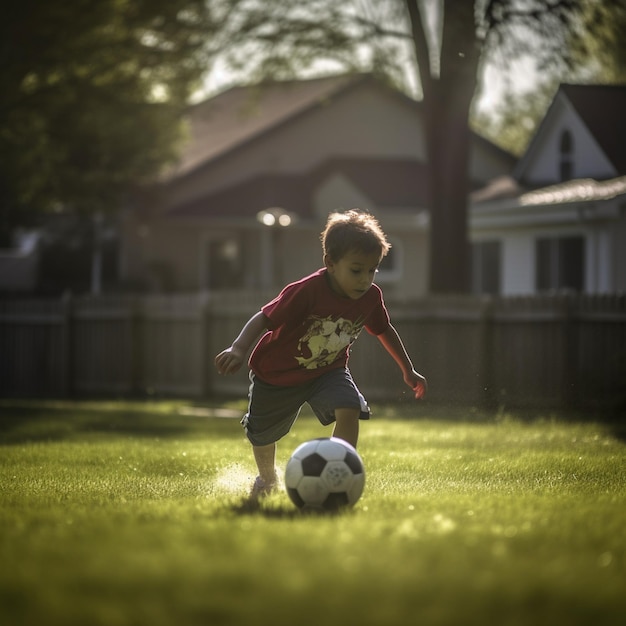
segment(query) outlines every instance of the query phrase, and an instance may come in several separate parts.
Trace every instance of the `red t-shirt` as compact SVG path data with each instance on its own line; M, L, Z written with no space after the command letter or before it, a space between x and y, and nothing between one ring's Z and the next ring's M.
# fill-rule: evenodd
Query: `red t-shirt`
M350 347L364 328L374 336L383 333L389 325L389 319L380 288L374 284L361 298L354 300L336 294L331 288L324 268L306 277L286 286L278 296L261 309L269 321L269 330L258 342L251 355L249 363L251 370L262 380L273 385L292 386L311 380L331 369L346 366Z

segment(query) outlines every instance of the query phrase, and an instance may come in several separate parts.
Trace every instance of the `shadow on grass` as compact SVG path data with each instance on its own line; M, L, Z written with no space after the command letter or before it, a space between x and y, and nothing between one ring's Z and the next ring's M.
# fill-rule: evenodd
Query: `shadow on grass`
M294 519L302 517L302 513L293 507L283 505L275 506L269 506L264 502L244 496L242 499L229 505L231 512L240 516L261 516L269 518L284 519Z
M423 409L418 415L412 415L410 410L415 411L415 404L399 403L393 405L383 405L382 410L388 418L418 422L423 419L432 420L443 423L484 424L496 424L510 420L531 424L550 422L568 424L600 424L615 438L621 441L626 441L626 406L618 406L610 409L558 408L549 408L511 407L501 406L487 409L450 403L441 403L422 405Z
M74 440L95 435L146 438L183 438L204 437L214 435L240 437L239 419L243 411L230 408L209 408L201 406L187 406L165 412L123 407L108 410L72 406L68 403L45 403L29 406L2 402L0 406L0 445L16 445L32 442L45 442ZM420 405L423 410L417 415L407 408L415 409L415 402L410 405L400 403L374 406L375 415L388 419L418 423L423 419L449 423L493 424L511 419L527 423L551 421L567 423L601 423L617 440L626 441L626 410L598 411L538 409L509 409L502 407L490 411L455 405ZM303 416L309 415L305 409Z
M347 508L341 509L334 511L328 511L319 509L299 509L292 505L277 504L271 500L260 499L256 499L246 496L235 502L230 505L230 511L236 515L245 516L260 516L272 519L296 519L319 518L327 518L343 516L351 513L353 509Z
M68 411L19 408L0 408L0 445L17 445L27 443L75 440L94 435L116 437L157 438L188 438L209 436L218 431L220 436L228 436L230 431L235 437L240 435L238 423L224 429L224 422L238 422L238 420L212 420L205 417L174 414L161 414L127 411L92 411L72 410Z

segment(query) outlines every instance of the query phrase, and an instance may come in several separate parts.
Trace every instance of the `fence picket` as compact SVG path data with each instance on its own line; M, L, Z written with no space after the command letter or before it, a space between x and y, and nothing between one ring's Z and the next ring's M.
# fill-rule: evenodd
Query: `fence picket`
M276 294L249 292L239 293L112 297L68 297L58 300L0 300L0 397L65 397L85 395L149 395L203 397L235 393L245 395L249 383L245 370L233 377L216 376L212 356L231 342L250 315ZM548 296L498 298L470 297L429 297L411 303L387 301L393 319L417 368L429 378L429 398L435 402L452 402L485 407L514 406L623 408L626 404L626 304L625 295L590 296L557 294ZM369 399L392 400L405 397L406 389L393 361L386 355L376 340L362 333L349 360L353 374Z

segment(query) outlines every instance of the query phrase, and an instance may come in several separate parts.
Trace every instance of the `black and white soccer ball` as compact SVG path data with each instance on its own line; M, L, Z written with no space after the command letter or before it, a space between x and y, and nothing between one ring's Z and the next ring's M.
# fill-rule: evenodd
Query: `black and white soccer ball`
M354 447L338 437L313 439L300 445L293 453L287 464L285 474L285 487L290 498L295 505L304 510L335 511L345 507L351 507L358 501L363 492L365 481L365 472L362 460Z

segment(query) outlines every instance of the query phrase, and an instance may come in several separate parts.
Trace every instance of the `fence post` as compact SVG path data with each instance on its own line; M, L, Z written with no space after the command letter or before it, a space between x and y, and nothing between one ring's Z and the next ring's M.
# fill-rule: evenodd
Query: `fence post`
M577 387L578 379L578 334L577 321L574 311L574 303L575 297L568 294L563 297L561 312L562 316L563 348L563 381L562 398L563 404L567 409L572 409L576 408L578 397L578 391Z
M488 411L495 409L497 405L494 374L494 300L492 296L487 296L482 299L481 324L481 347L482 357L481 379L483 406Z
M208 291L204 291L199 295L200 301L199 312L200 318L201 374L200 389L202 397L207 398L211 393L212 387L211 374L211 364L209 351L210 323L210 310L209 301L210 297Z
M143 315L141 296L136 296L132 298L130 303L129 326L130 361L131 361L130 374L130 386L131 394L140 395L144 392L142 382L145 378L143 356L143 332L142 325Z
M67 291L62 295L62 356L63 360L62 365L62 393L64 397L71 397L74 393L74 336L75 332L74 317L74 302L71 292Z

